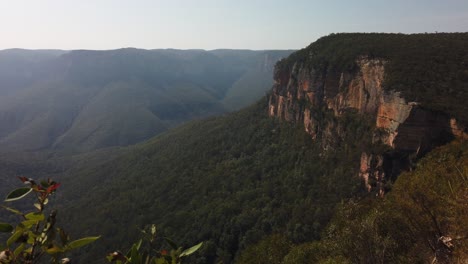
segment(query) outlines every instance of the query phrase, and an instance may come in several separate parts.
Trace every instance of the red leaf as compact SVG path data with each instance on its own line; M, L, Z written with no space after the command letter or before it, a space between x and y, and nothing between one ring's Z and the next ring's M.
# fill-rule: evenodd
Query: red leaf
M60 183L56 183L56 184L49 186L46 191L48 193L50 193L56 190L60 185Z
M29 182L29 179L23 176L18 176L18 177L23 183L28 182Z

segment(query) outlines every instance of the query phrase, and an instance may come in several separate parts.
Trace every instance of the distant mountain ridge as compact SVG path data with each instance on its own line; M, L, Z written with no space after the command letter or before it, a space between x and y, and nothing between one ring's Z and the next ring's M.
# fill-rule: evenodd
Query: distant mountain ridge
M0 51L0 147L4 150L27 151L51 148L75 151L85 151L112 146L122 146L137 143L185 121L222 113L248 105L261 97L271 86L272 69L275 62L281 58L286 56L292 51L208 50L146 50L131 48L115 50L100 51L86 50L63 51L57 50L28 50L14 49Z

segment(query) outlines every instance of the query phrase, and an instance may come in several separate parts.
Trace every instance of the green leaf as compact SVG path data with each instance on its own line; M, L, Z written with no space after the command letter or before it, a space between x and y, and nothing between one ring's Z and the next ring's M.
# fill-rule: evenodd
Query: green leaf
M13 231L14 227L12 225L5 223L0 223L0 232L8 233Z
M15 214L19 215L23 215L24 214L20 212L20 211L10 207L4 206L2 204L1 208L2 207L7 210Z
M131 254L130 263L135 264L140 264L141 262L141 257L138 250L139 250L139 246L135 244L134 244L131 250Z
M35 212L31 212L33 213L29 213L25 215L25 218L28 220L43 221L45 218L44 214Z
M140 239L138 243L133 244L132 248L127 252L126 256L127 258L131 258L132 251L134 247L138 250L139 250L142 244L142 239Z
M21 243L14 251L14 256L17 257L21 254L21 251L22 253L25 247L25 244L23 243Z
M38 221L36 220L27 220L22 222L19 224L19 228L20 227L24 229L29 229L34 225L38 223Z
M7 241L7 247L9 247L19 239L23 233L23 231L21 230L17 230Z
M172 249L177 250L178 248L177 244L170 239L166 237L164 238L166 242L170 245Z
M55 246L53 246L50 248L48 248L45 250L47 254L52 255L54 255L58 253L64 252L64 250L63 249L59 247L54 245Z
M67 250L79 248L84 246L95 241L96 240L100 238L100 236L96 236L98 237L87 237L76 240L75 240L71 242L67 245Z
M29 244L33 244L35 241L37 237L37 235L36 235L31 231L28 232L28 236L27 243Z
M23 187L25 188L19 188L13 191L8 194L5 200L7 202L18 200L24 197L32 191L34 189L27 187Z
M188 256L194 253L195 252L202 246L203 242L200 242L200 243L190 248L183 251L179 256L180 257Z
M141 238L138 243L139 244L135 244L137 245L137 249L139 250L143 242L143 241Z

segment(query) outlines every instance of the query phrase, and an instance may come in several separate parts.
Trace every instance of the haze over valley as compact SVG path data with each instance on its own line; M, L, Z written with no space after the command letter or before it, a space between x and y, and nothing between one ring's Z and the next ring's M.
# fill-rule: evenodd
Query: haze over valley
M136 143L149 138L186 121L197 119L238 109L254 102L266 93L272 83L271 75L276 61L288 55L291 51L204 50L150 50L124 49L108 51L91 51L19 50L0 50L0 69L6 69L1 71L0 86L1 99L0 110L0 144L2 151L9 150L69 149L79 151L84 151L113 146L123 146Z

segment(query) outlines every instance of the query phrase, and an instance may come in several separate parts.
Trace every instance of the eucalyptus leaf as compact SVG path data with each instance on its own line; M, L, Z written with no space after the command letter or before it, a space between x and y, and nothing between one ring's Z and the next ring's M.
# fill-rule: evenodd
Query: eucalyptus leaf
M18 257L23 250L24 250L25 246L24 242L23 244L22 242L14 251L14 253L13 253L15 257Z
M135 248L138 250L139 250L142 244L142 239L140 239L138 243L133 244L132 248L127 252L126 256L127 258L131 258L131 255L134 247Z
M13 231L14 227L12 225L5 223L0 223L0 232L8 233Z
M131 254L130 263L137 264L141 263L141 257L139 253L139 246L135 244L134 244L131 250Z
M35 241L37 237L37 235L36 235L31 231L28 232L28 236L27 243L29 244L33 244Z
M24 220L26 221L22 221L19 225L21 227L25 229L29 229L30 228L39 222L36 220Z
M23 215L24 214L20 212L20 211L10 207L4 206L2 204L1 208L2 207L7 210L15 214L19 215Z
M23 231L21 230L17 230L7 241L7 247L9 247L19 239L17 238L20 238L23 233Z
M29 213L25 215L25 218L28 220L30 220L43 221L45 218L44 214L35 212L31 212L33 213Z
M203 244L203 242L200 242L200 243L190 248L183 251L179 256L180 257L188 256L192 254L198 250Z
M82 247L90 243L91 243L100 238L100 236L95 236L97 237L87 237L76 240L75 240L71 242L67 245L67 249L74 249Z
M24 188L19 188L13 191L8 194L5 200L7 202L18 200L24 197L32 191L34 189L27 187L22 187Z
M63 248L61 248L57 246L52 246L54 247L48 248L47 247L46 252L51 255L53 255L59 253L64 252Z

